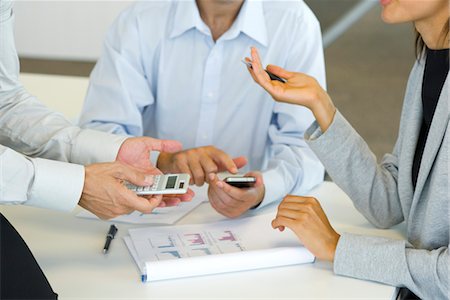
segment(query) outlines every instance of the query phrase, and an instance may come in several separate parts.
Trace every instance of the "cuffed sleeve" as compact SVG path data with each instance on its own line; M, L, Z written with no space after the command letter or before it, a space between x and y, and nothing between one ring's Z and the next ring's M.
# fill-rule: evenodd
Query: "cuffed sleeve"
M71 210L76 206L80 199L84 184L84 167L80 165L66 163L42 159L32 159L34 170L34 180L30 190L28 201L24 204L31 206L67 211Z
M84 166L42 159L31 159L8 148L0 145L0 204L20 204L44 208L68 211L74 208L79 201L84 184Z

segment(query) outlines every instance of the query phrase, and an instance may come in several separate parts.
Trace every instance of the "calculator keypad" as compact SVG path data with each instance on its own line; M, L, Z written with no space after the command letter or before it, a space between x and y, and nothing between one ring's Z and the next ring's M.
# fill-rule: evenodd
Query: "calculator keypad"
M129 183L126 183L126 187L131 190L135 192L152 192L157 190L158 189L159 181L161 180L161 176L159 175L155 175L153 181L153 185L149 186L137 186L133 184Z

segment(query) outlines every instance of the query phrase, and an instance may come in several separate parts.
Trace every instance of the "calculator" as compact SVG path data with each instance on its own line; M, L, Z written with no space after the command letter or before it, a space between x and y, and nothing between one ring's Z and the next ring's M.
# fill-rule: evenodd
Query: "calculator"
M125 183L126 187L134 192L139 195L167 194L185 194L187 191L189 186L190 176L189 174L166 174L162 175L154 175L154 180L152 186L139 186L129 183Z

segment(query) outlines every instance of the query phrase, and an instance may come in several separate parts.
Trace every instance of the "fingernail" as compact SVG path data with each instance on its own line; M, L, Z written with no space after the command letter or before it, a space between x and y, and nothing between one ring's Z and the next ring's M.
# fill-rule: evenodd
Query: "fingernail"
M211 172L208 176L210 180L214 180L215 179L215 175L212 173Z
M154 180L154 176L152 175L146 175L144 180L145 182L145 184L149 185L153 184Z

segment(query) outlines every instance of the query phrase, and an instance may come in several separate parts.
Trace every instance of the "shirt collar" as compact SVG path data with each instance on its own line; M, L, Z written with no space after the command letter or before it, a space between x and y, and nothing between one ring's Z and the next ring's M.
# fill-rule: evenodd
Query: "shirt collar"
M203 32L204 31L199 29L206 27L201 19L195 0L190 0L188 1L178 1L176 7L175 15L174 16L172 29L170 33L170 38L174 38L183 34L187 31L193 28L196 28Z
M237 37L240 32L242 32L264 46L268 46L268 40L266 24L264 14L262 1L258 0L245 0L237 18L231 28L220 38L227 39L231 39ZM210 35L209 29L201 19L195 0L188 1L178 1L173 22L173 26L170 34L170 38L174 38L183 34L190 29L195 28L201 32Z
M245 0L238 17L235 22L237 26L237 29L256 41L263 45L267 47L268 43L268 38L266 25L266 21L264 16L263 5L263 1L259 0Z

